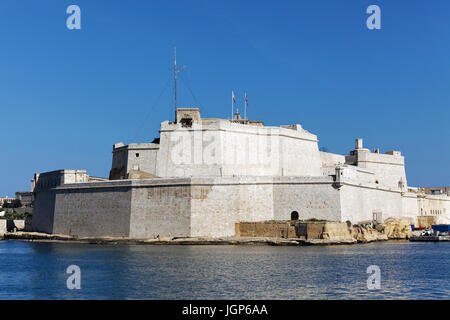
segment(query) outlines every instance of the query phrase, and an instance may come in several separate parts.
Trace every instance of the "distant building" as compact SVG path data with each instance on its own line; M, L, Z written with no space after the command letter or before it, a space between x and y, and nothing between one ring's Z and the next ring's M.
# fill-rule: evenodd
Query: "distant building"
M424 188L423 189L426 194L427 194L440 195L438 194L449 195L450 197L450 187L426 187Z
M34 196L32 192L16 192L15 195L16 195L16 199L19 200L23 208L24 207L32 207L34 199Z
M4 204L8 203L12 203L17 199L13 198L5 197L4 198L0 198L0 206L1 208Z

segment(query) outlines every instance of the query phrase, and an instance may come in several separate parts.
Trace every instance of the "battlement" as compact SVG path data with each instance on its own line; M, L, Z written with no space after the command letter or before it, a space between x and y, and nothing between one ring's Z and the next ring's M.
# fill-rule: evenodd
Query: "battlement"
M81 170L65 169L63 170L57 170L49 172L41 173L36 173L32 181L32 191L39 191L45 189L50 189L64 184L89 182L89 177L86 170Z
M368 149L363 147L363 139L357 138L355 145L355 149L351 151L349 155L345 157L345 163L351 165L370 170L375 174L375 181L377 184L381 184L389 186L393 188L405 189L407 186L404 157L402 155L400 151L389 151L384 154L380 153L379 149L375 149L373 153Z
M176 122L165 121L161 123L160 132L160 149L158 150L156 176L163 177L218 176L246 176L253 175L257 176L314 175L321 176L321 163L317 143L317 136L305 130L298 123L286 126L265 126L261 121L249 121L238 117L234 119L201 118L199 109L177 109L178 114Z
M359 153L369 153L382 156L384 154L381 154L379 149L377 148L372 152L368 149L363 147L363 139L358 137L355 141L355 149L351 151L350 152L350 156L353 156ZM384 155L388 155L396 157L401 157L401 155L402 155L400 151L388 151L384 153L386 154Z
M112 164L109 177L110 180L127 179L130 172L143 172L146 176L150 175L153 176L156 172L156 167L157 153L160 147L159 143L133 143L125 146L122 142L113 145L113 155Z
M177 108L176 111L176 116L175 123L179 123L183 125L182 126L186 127L190 127L194 121L199 121L201 118L200 113L200 109L198 108Z

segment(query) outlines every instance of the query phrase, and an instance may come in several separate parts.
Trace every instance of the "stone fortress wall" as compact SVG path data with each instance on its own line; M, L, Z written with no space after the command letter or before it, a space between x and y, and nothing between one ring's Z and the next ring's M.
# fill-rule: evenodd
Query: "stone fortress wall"
M152 175L156 175L157 154L159 149L159 144L153 143L144 143L124 145L123 143L118 143L113 146L113 160L111 169L109 179L113 180L122 179L127 179L130 172L135 171L139 171L148 173Z
M290 175L301 176L321 176L321 163L316 136L302 129L299 125L287 128L256 125L236 123L221 119L201 119L188 126L181 123L162 122L160 133L160 147L157 157L157 177L201 176L286 176Z
M421 189L407 187L403 155L396 150L382 154L365 149L361 139L356 139L356 147L346 156L319 151L317 137L296 125L277 127L266 127L259 121L212 119L201 119L199 109L177 109L176 122L161 122L160 138L151 143L125 145L121 143L114 145L110 181L89 177L84 170L65 170L35 175L33 186L35 194L35 207L32 227L36 231L82 236L119 236L135 238L151 238L157 236L207 236L211 237L234 236L236 223L273 220L306 219L312 218L344 222L348 220L354 223L376 220L381 222L391 217L405 217L417 224L417 217L433 215L446 220L450 213L450 197L446 194L430 194Z

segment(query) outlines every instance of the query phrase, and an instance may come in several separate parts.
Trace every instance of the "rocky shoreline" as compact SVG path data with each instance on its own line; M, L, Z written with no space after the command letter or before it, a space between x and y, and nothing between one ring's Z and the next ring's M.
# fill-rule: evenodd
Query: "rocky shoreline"
M172 237L139 239L133 238L102 236L90 237L83 237L59 234L50 234L26 231L20 231L0 233L0 239L9 240L52 242L69 242L93 244L117 244L148 245L261 245L284 246L331 245L366 243L391 240L408 240L412 236L410 224L406 220L390 218L382 224L376 224L370 223L353 225L349 222L345 223L337 222L312 222L302 225L304 230L300 230L300 225L289 222L272 222L240 223L236 225L237 232L235 236L214 238L210 237Z
M309 240L294 238L289 238L285 239L279 238L255 237L234 237L212 238L203 238L199 237L191 238L178 237L154 239L136 239L112 237L79 237L63 235L39 233L33 232L16 232L12 233L5 233L2 240L12 240L38 242L63 242L74 243L97 244L107 244L116 245L120 244L135 245L261 245L284 246L331 245L344 245L360 243L366 243L378 241L385 241L389 239L376 239L367 241L350 240L344 239L340 240L324 239L309 239Z

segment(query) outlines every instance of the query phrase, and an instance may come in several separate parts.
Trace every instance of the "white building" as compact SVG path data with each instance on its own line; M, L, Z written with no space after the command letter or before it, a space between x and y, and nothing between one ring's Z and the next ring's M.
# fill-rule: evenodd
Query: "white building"
M364 149L362 139L357 139L355 148L346 156L319 151L317 136L305 130L298 124L276 127L265 127L262 122L242 120L237 113L234 120L201 118L199 108L177 108L175 122L161 122L160 137L151 143L125 145L121 143L114 145L110 181L92 181L84 171L60 171L35 175L35 205L32 228L37 231L85 236L119 236L135 238L151 238L155 236L233 236L236 222L251 221L302 219L316 218L329 220L357 222L371 220L383 221L390 217L406 217L417 224L417 217L435 215L446 219L450 213L450 197L446 194L427 194L420 189L407 187L404 158L399 151L390 151L383 154ZM73 179L65 179L66 175L72 176L82 174Z

